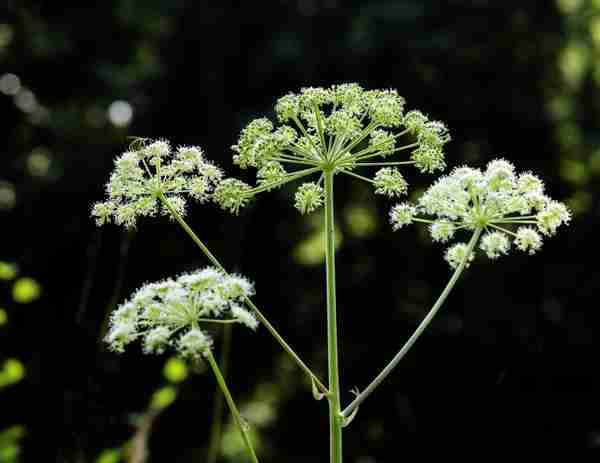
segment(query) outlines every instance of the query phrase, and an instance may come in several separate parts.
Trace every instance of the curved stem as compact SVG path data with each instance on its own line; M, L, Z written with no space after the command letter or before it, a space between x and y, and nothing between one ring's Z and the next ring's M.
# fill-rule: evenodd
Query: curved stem
M206 356L206 358L214 374L220 389L224 396L231 413L247 449L249 455L254 463L258 463L258 459L256 455L242 419L225 382L225 380L213 355L209 350Z
M207 463L215 463L218 457L221 445L221 435L223 412L223 395L219 393L218 385L215 392L215 396L213 404L213 413L210 434L210 442L207 457ZM220 366L223 377L226 378L228 369L231 342L232 326L226 326L223 332L222 348L220 362Z
M276 340L297 365L307 374L323 394L329 394L328 390L318 378L285 341L282 337L261 312L256 306L248 297L244 297L244 301L254 312L258 319ZM175 219L183 229L205 255L213 265L222 271L227 274L227 272L222 265L184 220L171 205L165 196L161 194L159 198L171 213Z
M330 390L329 401L330 441L330 463L342 463L342 425L340 417L340 399L338 353L336 301L335 274L335 243L333 186L334 174L333 170L325 170L324 174L325 194L325 226L326 230L325 243L327 300L327 333L328 355L328 382Z
M469 241L465 257L453 274L448 283L429 312L406 343L394 357L368 386L343 410L342 415L347 419L352 413L374 390L391 372L411 348L427 327L446 299L462 273L473 250L482 232L482 228L477 228Z

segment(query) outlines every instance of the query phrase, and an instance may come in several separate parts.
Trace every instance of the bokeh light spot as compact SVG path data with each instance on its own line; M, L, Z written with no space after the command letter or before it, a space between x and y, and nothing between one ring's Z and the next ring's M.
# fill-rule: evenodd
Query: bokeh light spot
M101 453L96 460L96 463L117 463L121 461L122 450L118 449L105 449Z
M346 208L344 212L345 220L347 224L349 232L354 236L360 238L364 238L374 233L377 227L377 219L375 213L370 209L361 205L351 205Z
M151 402L151 406L153 409L160 410L166 408L170 405L175 401L177 395L177 391L174 387L168 386L169 387L164 387L158 390L153 394Z
M19 92L21 88L21 83L19 77L11 73L7 73L0 76L0 91L6 95L13 96Z
M13 29L11 25L4 23L0 24L0 53L11 44L13 37Z
M130 124L133 116L133 108L127 101L117 100L110 104L108 111L108 118L112 124L118 127L124 127Z
M30 175L37 177L47 177L51 162L51 156L49 150L43 147L38 147L33 150L30 154L27 159L27 169Z
M178 383L183 381L187 378L188 374L188 370L185 362L178 358L172 356L166 363L163 370L163 374L167 380L173 383Z
M14 300L19 303L25 304L30 303L36 300L40 297L41 293L41 287L37 281L31 278L25 277L16 280L13 286L12 291L12 295Z
M557 5L560 10L566 14L571 14L577 11L583 4L583 0L557 0Z
M9 210L15 207L16 201L16 191L13 184L8 182L4 182L0 181L0 210Z
M28 114L35 112L38 107L37 100L34 94L29 90L23 87L14 97L14 101L16 106L22 111Z
M2 387L20 382L24 378L25 374L25 369L22 363L18 359L10 358L5 361L2 369L0 372L0 387Z
M0 261L0 280L8 281L14 279L17 275L18 269L16 265L8 262Z

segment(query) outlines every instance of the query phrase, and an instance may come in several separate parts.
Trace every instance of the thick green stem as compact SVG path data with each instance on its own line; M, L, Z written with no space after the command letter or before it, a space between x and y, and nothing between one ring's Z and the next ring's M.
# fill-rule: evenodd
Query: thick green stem
M227 386L222 374L217 363L209 349L206 357L211 368L216 378L218 385L224 396L233 417L235 423L239 430L251 459L254 463L258 463L258 459L256 455L244 424Z
M462 273L475 246L482 232L482 228L477 228L469 241L465 257L456 269L448 283L431 309L424 319L406 343L394 357L368 386L343 410L342 415L346 418L350 417L355 409L360 405L391 372L411 348L427 327L446 299Z
M213 412L211 429L210 434L210 442L207 457L207 463L215 463L219 455L221 444L221 434L223 414L223 396L220 392L218 385L215 394L213 404ZM223 377L226 378L227 374L231 344L232 327L229 325L224 328L223 333L222 348L220 362L220 366Z
M256 306L249 298L244 297L244 301L253 311L258 319L299 367L308 375L312 383L317 386L321 393L328 394L328 390L318 378L285 341ZM182 228L206 256L213 265L225 273L227 273L221 264L172 206L164 195L160 194L159 198Z
M330 441L330 463L342 463L342 426L340 414L340 398L338 352L337 327L335 272L335 242L333 186L334 174L333 170L326 170L324 174L325 194L325 225L326 231L325 244L326 266L327 306L328 375L330 392L329 397Z

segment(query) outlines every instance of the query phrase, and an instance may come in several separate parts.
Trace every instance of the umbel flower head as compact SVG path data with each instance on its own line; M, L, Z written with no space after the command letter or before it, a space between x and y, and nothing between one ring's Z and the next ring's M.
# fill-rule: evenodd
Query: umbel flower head
M163 353L168 347L173 348L182 358L197 359L208 353L212 346L212 339L204 328L209 324L228 323L240 323L254 330L259 323L243 305L243 299L254 293L253 286L246 278L238 275L227 275L214 267L208 267L195 272L183 274L174 280L170 279L145 285L134 293L131 299L120 305L112 314L110 320L110 328L105 340L113 351L122 353L126 345L138 339L142 340L144 353Z
M173 150L168 142L164 140L150 142L138 141L133 143L130 150L121 155L115 162L115 168L106 187L107 201L96 203L92 209L92 214L99 226L113 221L118 225L123 225L128 228L134 227L139 217L146 216L154 216L159 213L171 216L170 212L161 200L167 200L173 209L180 215L185 215L186 207L186 196L203 203L207 201L222 178L222 171L217 167L205 159L203 152L200 148L183 146Z
M355 82L323 88L304 88L297 94L291 93L280 98L274 106L279 124L275 124L265 117L252 120L242 131L239 140L233 147L235 163L243 169L251 167L257 169L257 186L253 188L245 184L234 182L226 187L218 187L215 199L223 208L236 213L253 195L280 187L289 182L327 171L348 175L372 183L375 193L393 197L403 196L407 190L407 184L397 166L414 164L421 172L433 172L445 168L443 146L451 139L443 123L430 120L418 110L404 112L405 100L394 90L365 90ZM309 213L321 206L323 202L322 176L315 182L304 183L296 190L295 207L303 213ZM361 175L355 171L371 167L381 168L372 179ZM396 157L403 151L411 153L406 159Z
M513 243L521 251L533 254L542 247L543 236L554 236L559 226L569 223L572 215L564 204L550 199L544 192L544 184L538 177L529 172L517 174L513 165L506 160L498 159L489 162L485 171L466 167L456 168L450 175L442 177L422 195L416 206L404 203L394 206L390 212L390 220L395 230L416 221L428 223L430 235L434 241L446 243L461 229L470 230L482 229L485 233L480 240L479 248L492 260L508 253ZM457 268L466 255L467 247L466 243L459 243L449 248L446 253L446 259L452 267ZM474 259L471 253L469 260Z

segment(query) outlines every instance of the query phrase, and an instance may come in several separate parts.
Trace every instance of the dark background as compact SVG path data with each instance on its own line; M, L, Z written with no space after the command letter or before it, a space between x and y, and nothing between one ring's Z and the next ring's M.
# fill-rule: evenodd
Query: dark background
M0 8L0 78L10 72L20 78L20 92L0 93L0 182L16 196L0 209L0 260L17 263L20 274L35 278L43 288L41 298L25 306L10 299L11 282L0 282L0 300L9 322L0 328L0 359L19 357L28 371L23 382L0 390L0 429L22 423L21 461L93 462L104 449L119 447L133 435L132 414L143 413L154 390L165 382L161 373L165 358L145 357L136 346L121 357L106 351L98 341L105 314L140 284L208 264L181 230L167 220L144 221L132 234L111 225L97 230L88 214L92 203L102 199L114 157L127 148L128 136L166 137L176 145L197 144L230 175L248 178L231 164L231 146L249 119L271 113L276 97L303 87L355 81L367 88L396 88L416 108L447 123L454 139L447 147L447 164L481 166L499 155L543 176L552 197L569 203L575 220L532 257L515 253L494 263L481 258L463 278L428 331L385 384L361 408L355 421L345 431L345 461L361 463L394 462L414 451L435 448L451 457L509 452L599 451L600 417L596 290L600 282L596 257L598 216L600 71L600 2L589 0L529 1L376 1L298 0L259 2L132 1L106 1L100 6L67 7L61 2L7 1ZM408 337L450 277L441 246L433 245L416 227L394 233L386 222L390 202L346 178L336 182L337 220L343 237L337 260L343 402L351 400L350 388L365 386ZM321 377L326 378L324 272L321 265L307 263L311 236L318 236L320 217L301 217L292 206L291 189L263 196L236 218L207 205L192 207L188 221L227 267L244 273L256 282L258 306ZM327 461L327 404L312 400L309 385L263 328L254 334L234 329L231 386L239 403L262 411L252 426L260 441L262 461ZM180 386L179 399L155 420L149 443L152 461L203 461L211 418L214 379L205 374L192 376ZM109 117L108 107L120 99L134 109L130 122L122 127ZM436 177L407 173L414 192ZM243 454L225 460L246 461Z

